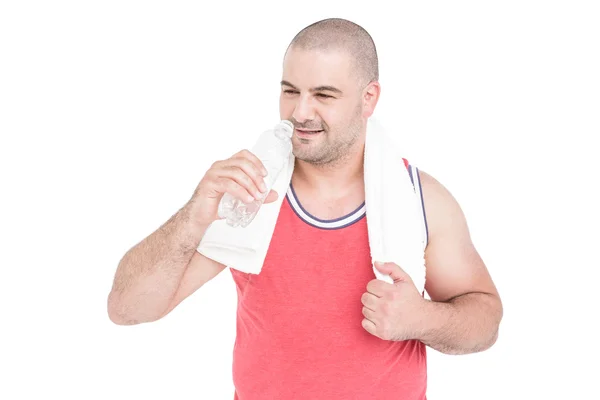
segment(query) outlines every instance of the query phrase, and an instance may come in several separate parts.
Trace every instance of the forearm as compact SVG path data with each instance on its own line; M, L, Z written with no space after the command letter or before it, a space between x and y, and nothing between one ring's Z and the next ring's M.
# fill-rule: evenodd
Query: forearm
M117 269L111 292L108 299L109 317L119 324L134 324L152 321L158 319L167 307L176 292L186 268L198 246L207 227L195 224L188 204L185 206L154 232L126 253L121 260Z
M447 302L435 302L426 300L425 310L420 337L418 339L430 347L443 353L450 354L467 354L486 350L494 344L497 338L499 325L502 317L502 306L500 301L497 297L483 293L470 293L455 298Z

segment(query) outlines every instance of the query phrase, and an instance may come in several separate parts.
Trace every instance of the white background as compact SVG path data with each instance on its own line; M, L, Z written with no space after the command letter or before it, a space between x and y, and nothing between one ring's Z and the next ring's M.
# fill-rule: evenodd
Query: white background
M325 17L344 17L359 23L372 34L379 52L382 95L375 116L398 133L397 139L410 161L442 182L458 199L467 217L474 241L490 270L504 300L505 312L498 343L485 353L450 357L429 350L429 399L600 398L596 384L598 368L598 268L598 144L600 129L600 16L593 1L413 2L409 3L299 1L291 3L237 2L77 1L4 1L0 7L0 239L1 352L0 399L232 399L231 361L235 329L236 293L228 269L158 322L127 327L113 325L107 317L106 300L121 255L163 223L187 201L210 163L251 145L258 134L278 121L278 95L283 53L296 31Z

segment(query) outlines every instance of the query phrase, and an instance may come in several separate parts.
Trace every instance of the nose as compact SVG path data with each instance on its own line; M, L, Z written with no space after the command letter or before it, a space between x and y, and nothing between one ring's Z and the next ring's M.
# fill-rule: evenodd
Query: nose
M315 120L315 111L314 107L311 103L311 99L306 96L299 96L293 112L292 116L299 124L303 124L307 121Z

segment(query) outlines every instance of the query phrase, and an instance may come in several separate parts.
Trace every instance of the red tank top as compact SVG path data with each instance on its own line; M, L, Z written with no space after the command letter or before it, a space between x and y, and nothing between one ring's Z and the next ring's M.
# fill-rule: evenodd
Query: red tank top
M418 341L386 341L370 334L360 326L363 318L361 298L369 281L375 278L371 263L367 229L368 218L364 204L343 218L325 221L314 217L304 210L290 187L282 205L263 267L260 274L248 274L230 268L237 289L238 299L236 337L233 356L233 380L235 388L235 400L291 399L328 400L337 399L426 400L426 346Z

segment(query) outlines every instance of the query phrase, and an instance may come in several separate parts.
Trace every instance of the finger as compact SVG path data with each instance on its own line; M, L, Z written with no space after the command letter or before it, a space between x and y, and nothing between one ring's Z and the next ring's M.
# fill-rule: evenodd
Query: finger
M370 293L363 293L361 297L361 301L362 305L372 310L375 310L377 306L378 297L375 296Z
M391 262L385 263L379 262L375 262L374 265L382 274L389 275L395 283L405 281L410 281L411 279L409 275L399 266L396 264Z
M264 176L261 171L261 168L257 166L251 161L246 158L240 158L232 158L228 164L229 167L238 167L243 171L251 178L258 189L263 193L267 190L264 180Z
M257 200L262 199L265 194L260 191L253 180L246 172L239 168L235 166L230 166L222 169L218 172L219 178L227 178L234 181L238 184L244 188Z
M373 335L376 336L376 328L375 324L371 321L367 319L363 319L361 323L363 328L368 332Z
M278 193L276 191L272 190L271 190L265 199L264 202L266 204L276 201L278 197Z
M388 283L382 281L378 279L373 279L375 280L372 280L368 283L366 288L368 292L377 297L382 297L385 295Z
M224 177L219 177L215 182L215 187L217 192L222 193L228 193L240 200L248 204L255 201L255 197L245 188L232 179Z
M362 313L365 318L369 320L375 324L375 317L376 315L375 311L372 310L366 307L363 307L362 309Z
M244 158L250 161L256 166L263 176L267 176L267 171L264 165L260 159L250 151L248 150L242 150L233 157L238 158Z

